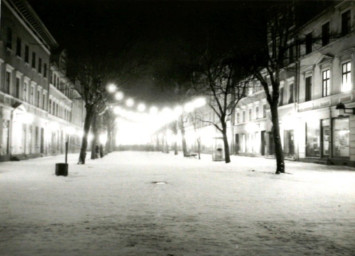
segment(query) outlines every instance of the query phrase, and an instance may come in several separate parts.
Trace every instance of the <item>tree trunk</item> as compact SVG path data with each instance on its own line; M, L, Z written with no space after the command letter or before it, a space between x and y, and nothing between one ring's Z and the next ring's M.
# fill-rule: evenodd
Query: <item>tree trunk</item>
M93 137L91 145L91 159L97 159L99 154L99 149L98 136L99 138L98 129L98 119L97 115L94 115L92 119L92 127Z
M84 132L80 151L78 164L85 164L86 157L86 153L88 142L88 134L90 129L93 113L93 106L89 105L88 105L84 107L86 108L86 114L84 124Z
M278 113L278 102L274 103L270 106L272 123L273 125L273 131L272 129L273 134L275 149L275 154L277 167L276 170L276 174L284 173L285 171L284 156L281 142L280 131Z
M180 124L179 124L181 132L182 140L182 146L183 156L186 157L187 157L188 153L187 155L187 148L185 134L184 124L183 117L181 114L180 120Z
M224 123L222 123L222 131L224 147L225 161L225 163L229 163L231 162L230 155L229 145L227 135L227 125Z

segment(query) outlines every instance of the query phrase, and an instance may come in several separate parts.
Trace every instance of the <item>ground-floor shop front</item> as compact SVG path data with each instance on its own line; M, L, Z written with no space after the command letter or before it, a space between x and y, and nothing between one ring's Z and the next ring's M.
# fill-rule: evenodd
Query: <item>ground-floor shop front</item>
M65 143L68 142L69 146L69 152L73 152L78 151L80 143L80 128L56 117L53 117L44 111L40 110L34 110L21 104L14 107L2 106L0 108L0 160L4 161L9 160L18 160L47 155L52 155L64 153L65 149Z
M290 159L332 164L355 165L355 118L351 115L339 115L339 112L334 107L302 112L297 112L289 113L280 117L280 129L281 141L284 153L286 159ZM236 153L240 155L265 156L269 156L274 154L274 146L272 129L272 125L269 120L263 120L261 121L239 125L234 128L236 132L234 136L235 141Z

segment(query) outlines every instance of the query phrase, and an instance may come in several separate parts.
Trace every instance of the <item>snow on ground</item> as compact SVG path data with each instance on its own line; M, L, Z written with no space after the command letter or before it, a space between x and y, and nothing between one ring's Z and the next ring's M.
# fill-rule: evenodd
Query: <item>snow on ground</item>
M56 177L54 173L55 163L63 161L63 156L41 158L18 162L0 163L0 255L37 255L54 256L61 255L165 255L267 255L355 255L355 168L330 166L286 161L287 174L274 176L275 160L249 157L232 157L232 163L227 165L222 162L211 162L211 156L203 155L201 160L154 152L116 152L94 161L89 160L86 165L76 165L77 155L70 155L69 177Z

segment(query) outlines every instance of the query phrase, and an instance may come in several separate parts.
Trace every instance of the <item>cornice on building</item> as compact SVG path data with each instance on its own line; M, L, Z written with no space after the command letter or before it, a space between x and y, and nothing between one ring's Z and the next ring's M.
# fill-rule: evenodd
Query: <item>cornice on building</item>
M39 41L40 45L49 53L54 49L58 48L58 44L36 13L26 0L3 0L2 2L11 10L18 19L25 27L34 37L35 39Z

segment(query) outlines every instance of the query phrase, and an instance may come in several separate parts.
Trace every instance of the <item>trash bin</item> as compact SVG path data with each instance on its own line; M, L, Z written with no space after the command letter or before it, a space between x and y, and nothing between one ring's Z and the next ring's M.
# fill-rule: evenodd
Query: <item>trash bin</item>
M215 161L223 161L224 159L223 141L223 137L215 137L215 142L214 149L212 155L212 160Z
M68 176L68 164L66 163L56 163L55 172L56 176Z

